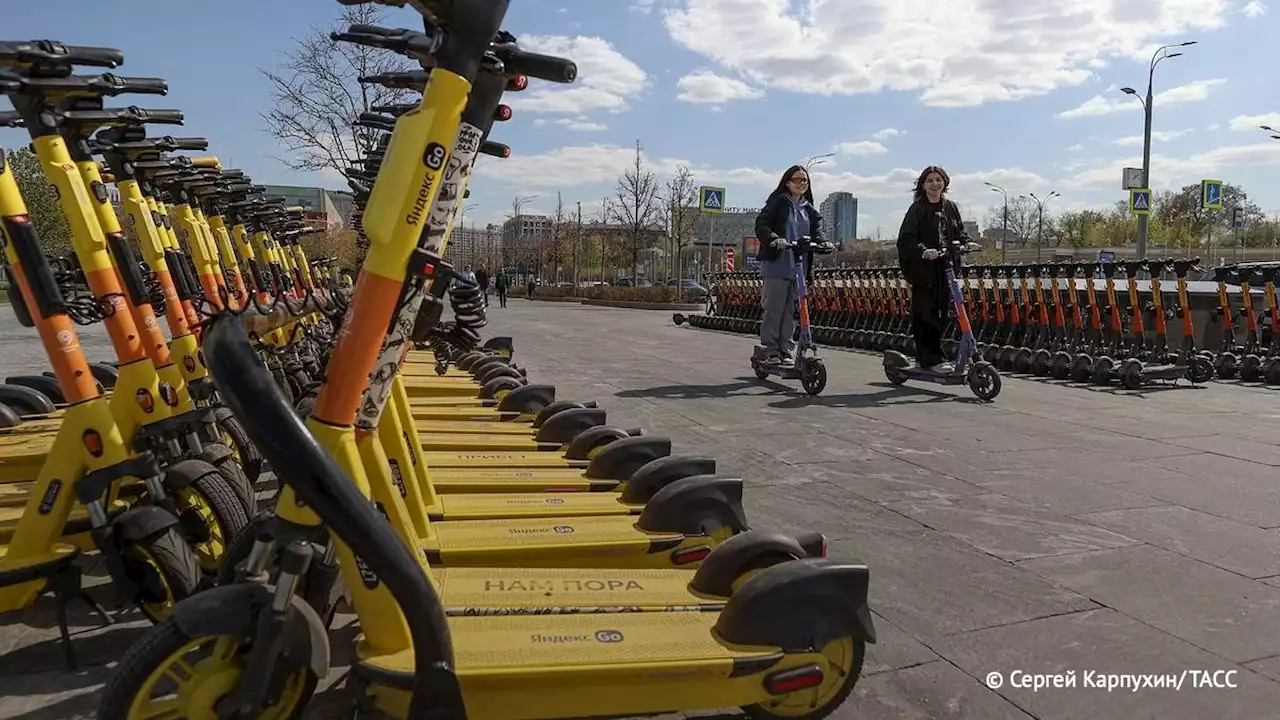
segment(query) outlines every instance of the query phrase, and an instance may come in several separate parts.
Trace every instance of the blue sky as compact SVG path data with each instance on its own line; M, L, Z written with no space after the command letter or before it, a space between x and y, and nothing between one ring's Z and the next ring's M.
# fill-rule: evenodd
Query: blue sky
M825 153L837 153L813 169L816 196L843 189L860 198L860 235L895 234L916 172L929 163L948 168L965 215L980 221L999 198L982 181L1003 185L1011 194L1059 192L1047 209L1092 207L1124 199L1120 168L1141 165L1141 105L1117 89L1128 84L1144 92L1147 62L1158 45L1196 39L1184 56L1162 62L1156 72L1152 184L1158 189L1213 178L1240 184L1272 215L1280 212L1280 144L1255 126L1280 124L1280 86L1274 62L1257 62L1280 36L1280 3L1275 0L964 0L513 0L506 27L532 49L567 54L579 63L579 81L570 87L537 83L508 99L516 114L492 134L514 150L506 162L483 157L472 187L467 223L502 220L516 195L536 195L525 211L549 211L559 190L567 206L581 200L588 215L613 188L639 139L648 165L666 177L681 163L693 168L696 182L727 187L729 206L758 206L786 166ZM272 157L281 154L257 116L268 104L268 86L257 69L278 67L293 38L334 21L341 7L325 0L224 0L219 2L45 0L5 7L5 39L44 39L118 47L126 53L120 75L164 76L172 88L166 98L118 99L148 107L174 107L186 112L187 127L166 132L209 137L212 151L261 182L344 187L334 176L290 172ZM0 144L13 147L27 142L20 131L0 130ZM413 28L414 14L392 10L392 23Z

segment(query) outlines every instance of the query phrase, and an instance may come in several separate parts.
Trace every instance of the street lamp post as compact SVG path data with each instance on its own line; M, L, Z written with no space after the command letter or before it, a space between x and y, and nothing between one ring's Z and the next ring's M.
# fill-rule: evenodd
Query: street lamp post
M1144 111L1144 142L1142 175L1143 173L1143 188L1150 190L1150 165L1153 99L1153 81L1155 68L1162 60L1183 55L1179 52L1167 53L1168 48L1185 47L1196 44L1198 41L1188 41L1182 43L1162 46L1155 51L1149 65L1148 83L1144 100L1135 89L1128 87L1121 88L1122 92L1133 96L1143 103ZM1139 218L1137 245L1137 259L1145 258L1148 238L1149 216L1143 213Z
M1003 212L1002 215L1003 223L1001 239L1001 262L1004 263L1006 259L1008 237L1007 233L1008 229L1009 212L1008 207L1008 196L1006 191L1002 188L990 182L984 181L984 184L990 187L992 191L1000 193L1004 200Z
M827 158L834 157L836 153L833 152L812 157L806 160L804 166L807 174L811 168L817 165L823 164Z
M523 244L523 234L524 221L521 219L523 214L523 209L526 204L538 197L537 195L527 195L525 196L517 196L513 201L514 220L516 223L516 239L517 251L520 257L527 256Z
M1043 228L1043 205L1050 199L1061 195L1057 191L1053 191L1043 199L1036 196L1035 193L1028 193L1028 195L1036 204L1038 208L1037 239L1037 263L1041 261L1041 256Z

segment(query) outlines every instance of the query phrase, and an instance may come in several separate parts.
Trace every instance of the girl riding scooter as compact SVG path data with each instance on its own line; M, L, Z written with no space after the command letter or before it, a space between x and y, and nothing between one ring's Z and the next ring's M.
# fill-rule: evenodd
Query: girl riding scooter
M777 187L769 196L755 223L755 233L760 243L757 257L763 282L762 315L760 341L766 355L765 364L790 365L795 361L795 310L797 302L796 273L797 263L804 261L807 279L811 274L814 246L830 247L822 236L820 215L815 207L806 168L794 164L782 177Z
M941 345L951 304L944 266L938 261L945 243L955 240L964 243L967 250L976 251L981 247L972 241L964 230L960 212L955 203L943 197L949 186L950 176L940 167L930 166L921 173L914 186L914 201L908 210L901 226L897 243L900 266L911 287L911 318L918 365L940 374L948 374L954 371L954 366L946 357ZM939 237L938 212L943 214L943 231L947 237Z

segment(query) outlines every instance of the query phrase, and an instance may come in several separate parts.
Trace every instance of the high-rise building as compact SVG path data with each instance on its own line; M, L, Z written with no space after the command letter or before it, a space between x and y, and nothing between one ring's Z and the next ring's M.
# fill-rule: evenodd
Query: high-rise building
M839 246L856 239L857 232L858 201L851 193L843 191L832 192L821 204L819 210L823 220L823 233L826 238Z

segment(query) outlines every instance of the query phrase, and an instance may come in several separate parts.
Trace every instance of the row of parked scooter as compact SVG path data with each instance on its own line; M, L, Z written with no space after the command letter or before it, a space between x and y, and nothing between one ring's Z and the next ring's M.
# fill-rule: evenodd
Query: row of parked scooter
M1188 287L1190 274L1202 272L1198 258L1130 261L1064 262L1018 265L971 265L961 268L964 305L976 338L980 357L1002 371L1097 385L1117 383L1132 390L1151 382L1185 380L1200 384L1214 378L1280 386L1280 314L1277 310L1276 282L1280 262L1212 268L1218 303L1211 311L1206 347L1198 347ZM816 268L808 289L813 338L819 343L874 351L896 350L910 354L914 351L910 320L910 287L897 267L848 268ZM687 320L696 327L755 334L760 327L762 281L753 270L718 274L713 281L713 310ZM961 333L953 311L944 347L952 353ZM1233 309L1230 285L1239 285L1240 306ZM1259 280L1263 287L1261 301L1257 297Z
M174 154L208 148L205 140L147 136L148 123L180 124L180 112L104 107L107 96L165 90L162 80L81 72L122 64L119 50L46 42L0 42L0 88L18 111L6 122L27 128L72 229L75 256L53 264L45 255L11 172L0 162L0 207L14 311L46 348L52 376L11 376L4 457L27 458L0 480L0 612L20 611L51 595L71 666L77 664L66 623L66 603L84 599L109 622L134 607L154 625L120 657L99 699L98 718L356 716L519 719L645 715L738 707L754 718L823 718L841 706L855 688L873 631L867 566L829 558L820 532L794 536L748 527L741 479L719 473L715 458L675 453L670 439L609 425L605 408L557 398L554 386L531 384L508 338L481 343L485 304L476 285L460 281L445 257L450 234L478 155L509 152L487 139L495 122L512 116L502 97L535 79L571 84L577 73L571 60L525 52L502 27L507 0L422 1L422 31L358 25L332 39L405 54L424 69L360 79L420 91L417 104L372 108L354 121L384 131L347 175L356 200L356 230L368 251L353 288L345 288L327 264L306 258L302 216L214 158ZM331 666L330 621L342 607L355 614L359 633L339 707L316 708L312 699ZM84 554L102 558L117 607L110 611L80 585ZM74 325L105 324L116 359L91 365ZM121 190L120 218L101 191L111 181Z

